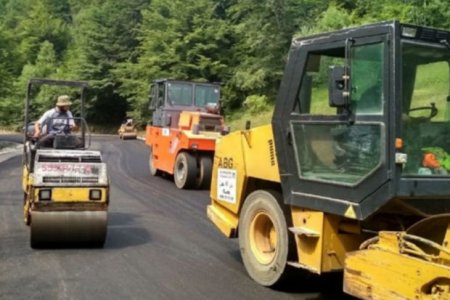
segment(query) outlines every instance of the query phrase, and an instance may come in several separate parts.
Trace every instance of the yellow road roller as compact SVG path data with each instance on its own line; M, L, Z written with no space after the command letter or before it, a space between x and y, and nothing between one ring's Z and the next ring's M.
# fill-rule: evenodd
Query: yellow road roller
M136 139L138 135L138 131L136 127L136 125L133 119L127 117L123 123L121 125L118 130L118 132L119 138L123 140L128 139Z
M25 106L25 121L23 159L23 181L24 201L23 210L25 223L30 226L30 243L32 248L59 246L85 246L102 247L105 241L107 230L107 213L109 201L109 182L106 165L102 158L100 151L89 150L90 140L87 124L83 117L84 113L84 100L88 83L80 81L74 81L39 79L31 79L28 84L27 94ZM36 112L36 105L31 103L32 93L37 91L43 85L50 85L57 86L62 89L76 89L76 95L80 100L77 113L80 117L65 114L55 113L48 118L44 124L39 124L41 134L36 136L36 123L29 121L41 112Z
M281 283L290 275L289 268L300 268L316 274L340 271L344 273L343 289L347 293L362 299L450 299L450 31L398 23L394 21L362 26L313 36L293 39L275 107L272 124L229 134L216 142L211 189L211 203L207 209L208 217L226 237L238 238L242 259L249 276L261 285L271 287Z

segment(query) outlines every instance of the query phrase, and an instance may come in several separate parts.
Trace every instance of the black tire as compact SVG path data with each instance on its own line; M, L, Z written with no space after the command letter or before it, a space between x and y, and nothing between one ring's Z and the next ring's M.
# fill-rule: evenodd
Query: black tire
M43 245L42 244L42 243L33 236L33 231L31 227L31 221L30 224L30 247L33 249L41 249Z
M198 175L196 187L200 189L208 189L210 188L212 172L212 158L208 155L202 155L200 156L199 169L199 175Z
M28 208L28 212L27 210L26 215L24 211L24 221L25 225L29 226L31 222L31 216ZM27 202L28 195L25 191L24 193L23 206L23 210L25 211L26 202Z
M161 171L154 167L153 162L153 157L152 150L150 147L149 162L149 170L151 175L153 176L157 176L161 174Z
M197 179L198 169L197 165L196 160L193 155L187 152L180 152L177 156L175 163L174 170L174 179L176 186L180 189L188 189L194 187L196 183Z
M33 249L41 249L42 247L42 245L38 242L34 241L30 236L30 247Z
M273 191L258 190L250 194L246 199L241 212L239 222L239 243L241 255L246 269L251 278L261 285L271 287L278 285L284 281L288 276L288 268L287 264L290 250L293 244L293 239L288 231L287 216L279 204L282 197L279 192Z

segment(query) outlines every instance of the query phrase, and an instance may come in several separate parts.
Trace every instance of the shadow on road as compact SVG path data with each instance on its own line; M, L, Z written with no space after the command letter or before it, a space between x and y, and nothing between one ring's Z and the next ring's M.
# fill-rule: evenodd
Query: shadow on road
M105 248L110 249L118 249L140 245L145 244L151 241L150 233L144 228L137 226L135 220L137 215L127 213L112 212L108 214L108 228L107 239L105 244Z
M288 276L280 285L273 289L280 292L302 295L303 294L312 294L319 293L319 296L304 298L308 300L324 300L347 299L356 299L343 292L343 276L342 272L331 273L320 275L316 275L304 270L289 267ZM233 259L242 264L242 260L239 249L228 252Z
M348 295L343 292L343 276L342 272L330 273L320 275L316 275L300 269L291 269L289 278L279 287L276 290L289 293L302 294L319 293L319 296L304 298L310 300L354 299L356 299Z

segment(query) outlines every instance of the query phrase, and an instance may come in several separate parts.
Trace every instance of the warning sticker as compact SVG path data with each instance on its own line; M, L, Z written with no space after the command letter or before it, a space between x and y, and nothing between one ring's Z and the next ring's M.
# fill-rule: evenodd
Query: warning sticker
M168 128L163 128L162 131L162 136L170 136L170 129Z
M237 174L236 170L219 168L218 171L218 184L217 188L218 198L221 202L222 201L228 202L233 204L236 203L236 192L237 178Z

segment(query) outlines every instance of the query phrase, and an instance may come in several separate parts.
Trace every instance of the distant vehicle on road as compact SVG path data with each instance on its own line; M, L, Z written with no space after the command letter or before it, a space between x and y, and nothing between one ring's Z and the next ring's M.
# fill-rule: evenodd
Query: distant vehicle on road
M176 186L181 189L198 188L209 188L211 179L212 161L217 139L226 131L223 118L219 112L220 84L161 79L153 81L150 88L150 109L153 113L152 118L146 129L146 142L150 147L149 167L152 175L156 175L162 172L173 174Z
M127 139L136 139L138 134L138 131L135 124L134 120L131 118L126 118L124 122L121 125L118 131L119 137L119 138L124 140Z

